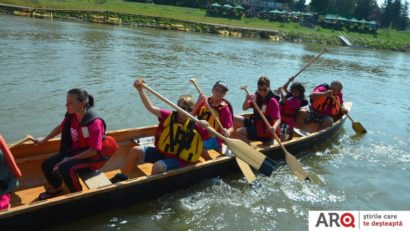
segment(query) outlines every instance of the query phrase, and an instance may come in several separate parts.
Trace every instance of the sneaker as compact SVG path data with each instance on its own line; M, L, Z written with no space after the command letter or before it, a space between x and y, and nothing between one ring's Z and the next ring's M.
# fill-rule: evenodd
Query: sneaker
M122 173L117 173L114 177L110 179L111 183L115 184L115 183L123 181L128 180L128 176Z

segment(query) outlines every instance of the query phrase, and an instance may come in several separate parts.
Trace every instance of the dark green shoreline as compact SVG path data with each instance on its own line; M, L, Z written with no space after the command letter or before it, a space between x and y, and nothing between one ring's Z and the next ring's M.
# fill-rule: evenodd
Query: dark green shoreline
M286 41L296 43L315 43L325 45L341 45L341 42L337 36L325 36L318 34L289 33L284 31L230 26L221 24L204 23L170 18L122 13L107 11L75 10L63 9L52 9L10 5L4 4L0 4L0 13L18 16L22 16L49 19L72 20L96 23L116 25L148 27L170 30L193 32L207 33L238 37L267 39L277 41ZM405 45L391 44L381 44L374 41L369 42L368 40L354 39L350 41L356 46L375 49L386 49L395 51L410 52L410 44Z

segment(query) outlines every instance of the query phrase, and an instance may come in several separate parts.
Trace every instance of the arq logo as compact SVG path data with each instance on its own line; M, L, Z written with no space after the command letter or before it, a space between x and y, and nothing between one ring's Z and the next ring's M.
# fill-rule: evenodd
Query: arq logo
M324 227L329 228L344 227L348 227L355 228L355 218L353 214L346 212L342 213L340 216L338 212L330 212L324 213L326 212L320 212L318 218L316 222L315 227Z

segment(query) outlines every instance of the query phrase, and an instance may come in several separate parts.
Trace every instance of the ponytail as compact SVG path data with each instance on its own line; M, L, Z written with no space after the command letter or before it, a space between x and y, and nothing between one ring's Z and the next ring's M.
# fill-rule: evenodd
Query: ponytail
M92 108L94 105L94 97L92 95L88 95L87 108Z
M75 88L68 91L67 94L74 95L77 100L81 102L86 102L87 109L88 109L94 106L94 100L93 96L88 94L87 91L84 90L79 88Z

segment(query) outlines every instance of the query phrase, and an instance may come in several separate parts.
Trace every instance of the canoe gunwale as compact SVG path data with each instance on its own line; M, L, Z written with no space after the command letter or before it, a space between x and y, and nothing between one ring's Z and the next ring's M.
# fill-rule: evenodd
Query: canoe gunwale
M234 158L230 156L222 156L215 159L198 163L181 168L150 176L141 176L125 181L95 189L74 193L70 193L43 201L38 201L31 203L13 207L8 210L0 212L0 227L4 227L13 230L22 228L45 227L52 225L60 224L97 212L113 208L123 207L160 196L167 192L174 190L188 187L205 179L228 174L239 171ZM341 128L347 117L345 114L341 119L334 123L332 126L304 137L300 137L296 140L288 141L283 143L286 148L293 153L299 153L308 145L312 146L330 138L333 135ZM148 127L135 128L110 131L106 133L115 136L120 144L127 145L134 145L132 139L140 137L152 136L156 126L146 126ZM273 145L260 150L268 156L275 159L285 157L276 141ZM30 161L28 157L24 151L29 149L34 144L26 143L17 148L13 151L25 153L16 159L21 159L26 161ZM55 149L60 139L53 139L50 141ZM56 152L42 153L43 157ZM351 104L347 103L345 106L350 111ZM69 211L74 209L79 210L78 214ZM30 149L28 153L33 152ZM42 160L39 157L37 161Z

